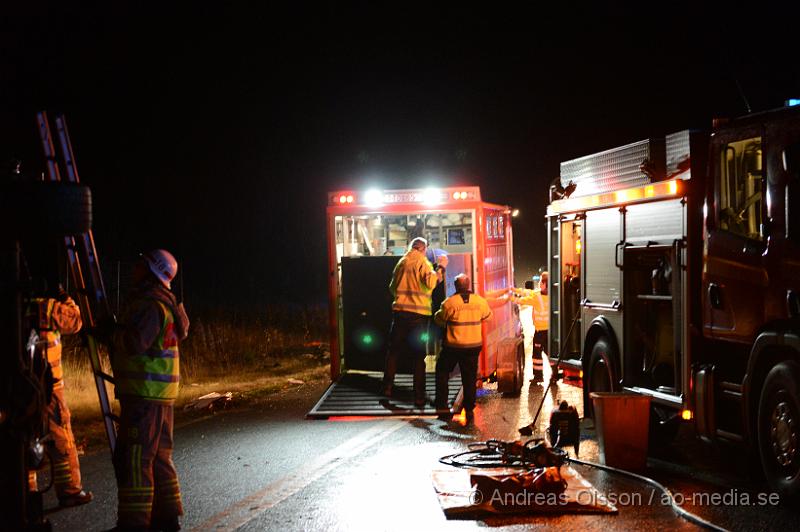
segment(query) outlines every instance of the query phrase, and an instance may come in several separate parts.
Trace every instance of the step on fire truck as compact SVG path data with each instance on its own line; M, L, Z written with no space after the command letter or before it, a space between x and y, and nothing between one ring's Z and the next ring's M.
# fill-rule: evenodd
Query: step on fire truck
M479 359L479 379L497 378L499 391L518 392L522 386L523 360L518 315L507 294L513 285L512 232L509 207L482 202L479 187L470 186L433 189L339 191L328 194L329 301L331 341L331 378L334 383L346 374L367 373L382 375L392 316L391 311L392 298L388 288L394 267L407 250L413 237L424 237L429 242L429 251L448 256L445 285L433 293L434 312L442 300L454 293L453 278L462 272L471 276L474 291L490 300L494 316L484 324L484 346ZM336 412L321 408L327 394L309 416L366 413L376 414L374 400L364 398L370 408L360 411L355 403ZM427 365L429 373L438 346L431 326ZM399 361L400 372L410 373L410 367Z
M561 163L560 178L551 187L548 220L551 303L549 352L563 352L565 371L582 371L586 412L590 408L589 391L628 391L651 396L651 441L658 444L674 434L680 420L694 420L697 434L706 441L727 440L746 444L759 459L770 486L787 498L800 495L800 211L800 107L788 107L728 121L716 121L711 132L683 131L658 139L647 140ZM580 334L565 335L577 315Z

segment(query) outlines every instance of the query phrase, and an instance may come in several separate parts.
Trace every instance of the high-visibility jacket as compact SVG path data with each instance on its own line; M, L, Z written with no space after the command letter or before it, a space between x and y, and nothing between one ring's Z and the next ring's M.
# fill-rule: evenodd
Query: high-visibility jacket
M531 290L517 291L518 294L524 294L516 301L518 305L531 305L533 308L533 320L536 331L544 331L549 329L549 295L541 293L540 289L535 290Z
M463 348L482 347L482 331L481 322L491 317L492 313L486 300L477 294L471 293L457 293L445 300L440 309L435 313L434 320L440 325L446 327L446 333L443 342L445 346Z
M68 298L62 302L52 298L35 298L30 300L29 312L33 313L35 320L35 326L40 342L38 347L44 351L51 369L54 380L54 387L63 387L62 347L61 342L61 334L75 334L83 327L79 308L71 298Z
M400 260L395 267L389 288L394 298L392 306L392 311L403 311L428 316L432 314L431 306L432 302L431 295L438 281L438 276L424 254L412 248Z
M179 383L179 352L178 345L179 339L175 326L175 318L169 306L155 299L143 299L138 305L155 305L162 319L159 332L152 344L139 353L123 353L115 355L113 364L116 392L117 396L133 396L160 402L173 402L178 395Z

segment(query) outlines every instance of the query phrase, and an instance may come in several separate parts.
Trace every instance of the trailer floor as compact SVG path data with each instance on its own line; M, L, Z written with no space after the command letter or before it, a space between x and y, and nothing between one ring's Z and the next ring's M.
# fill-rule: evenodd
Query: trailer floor
M431 403L435 395L435 373L426 373L426 391L429 401L424 408L416 408L414 404L412 374L396 374L393 397L389 398L382 395L382 372L366 371L350 371L341 376L336 382L332 383L317 403L307 414L308 418L327 418L333 416L417 416L436 415L436 410ZM461 389L461 376L457 374L449 379L449 404L453 405Z

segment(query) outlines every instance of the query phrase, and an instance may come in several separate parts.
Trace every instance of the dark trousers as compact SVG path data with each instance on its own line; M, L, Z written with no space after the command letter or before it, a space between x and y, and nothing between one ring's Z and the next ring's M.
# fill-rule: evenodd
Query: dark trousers
M457 348L444 346L437 361L436 368L436 409L448 409L449 388L448 383L450 374L458 363L460 371L463 389L463 406L465 410L470 411L474 409L476 397L476 386L479 355L482 347L468 348Z
M180 489L176 470L172 459L173 443L173 405L133 398L120 398L121 412L117 444L114 455L114 463L118 489L118 526L123 529L144 530L159 523L166 523L183 514Z
M415 401L420 402L425 400L425 365L426 347L428 334L429 316L406 312L396 312L394 314L389 336L389 344L386 357L383 383L385 388L393 386L394 380L397 370L398 357L403 357L413 362L413 381Z

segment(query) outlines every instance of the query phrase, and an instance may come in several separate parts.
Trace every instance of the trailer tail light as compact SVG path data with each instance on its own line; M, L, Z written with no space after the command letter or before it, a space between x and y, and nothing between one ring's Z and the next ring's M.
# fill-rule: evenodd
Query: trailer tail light
M429 207L455 202L470 201L481 201L479 187L449 187L444 188L407 189L397 190L383 190L375 188L360 192L348 190L331 192L329 196L329 205L336 206L362 206L373 208L401 204L417 204Z
M690 421L694 418L693 411L692 411L688 409L683 409L681 412L681 419L685 421Z

